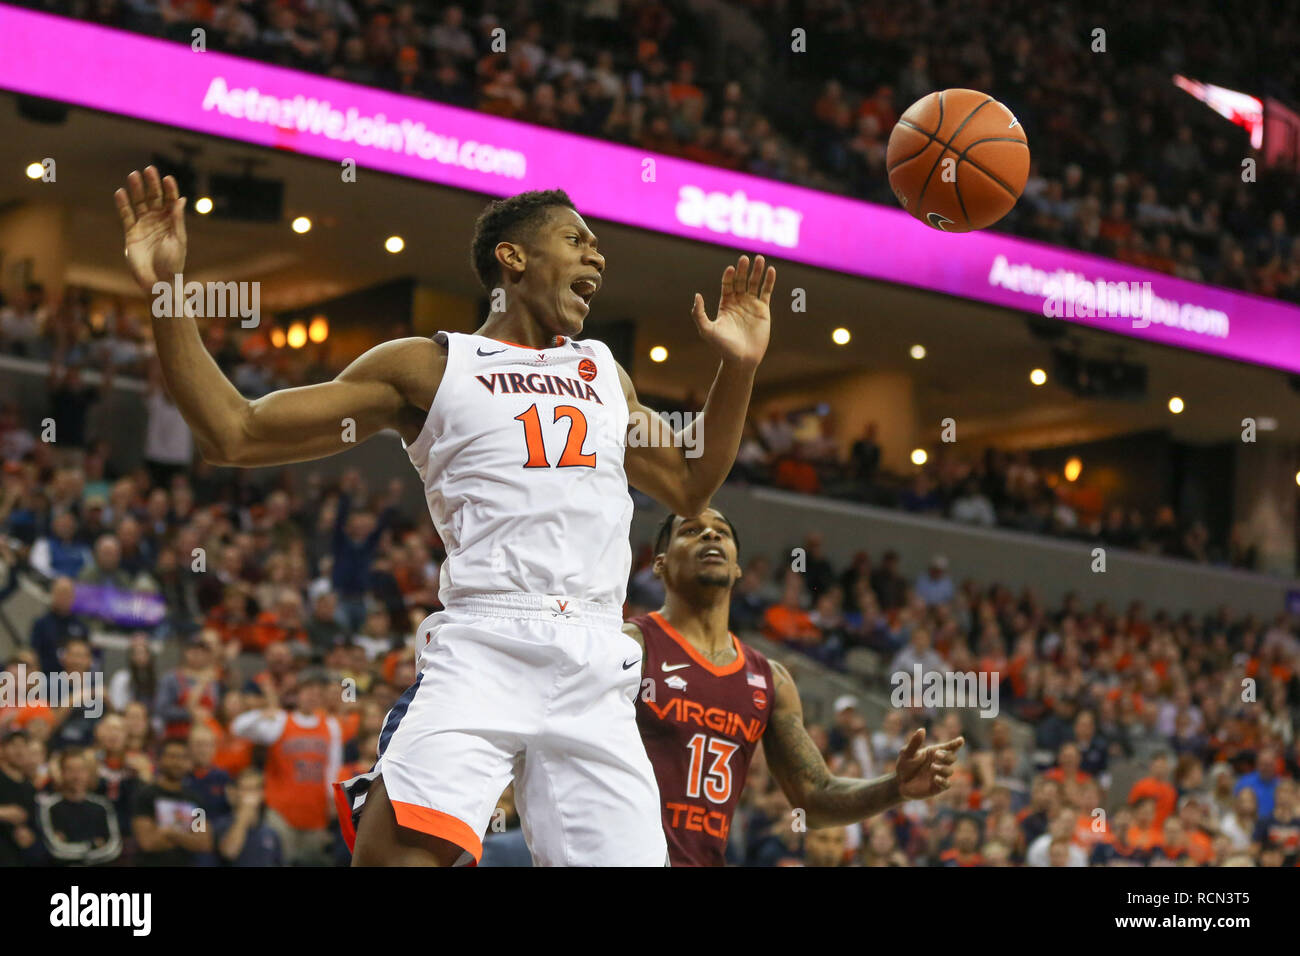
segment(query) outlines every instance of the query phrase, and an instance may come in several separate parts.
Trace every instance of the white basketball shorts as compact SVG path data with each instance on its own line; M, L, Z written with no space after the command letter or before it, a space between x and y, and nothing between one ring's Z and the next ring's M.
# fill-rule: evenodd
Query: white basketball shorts
M622 631L618 609L559 596L495 593L458 599L420 624L418 677L386 715L374 770L339 785L340 820L350 845L370 781L380 774L400 825L445 839L465 850L458 864L476 864L498 799L512 779L523 831L536 866L665 866L667 858L657 784L636 725L634 701L640 685L642 648Z

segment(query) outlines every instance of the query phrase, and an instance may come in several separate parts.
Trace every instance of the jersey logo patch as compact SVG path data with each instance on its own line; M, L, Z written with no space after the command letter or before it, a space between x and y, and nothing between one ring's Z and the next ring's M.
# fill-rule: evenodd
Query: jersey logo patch
M662 671L666 673L684 668L691 665L688 663L672 665L671 666L664 662L661 666Z
M767 694L762 690L755 690L753 693L753 701L755 706L761 710L766 708L767 704Z
M477 350L477 355L483 357L500 354L508 350L507 349L503 349L490 352L484 352L480 346Z
M687 683L684 679L675 675L665 679L664 683L669 687L681 691L686 689Z
M752 686L766 689L767 685L765 678L760 675L750 672L746 672L747 683Z
M578 371L581 378L585 381L590 382L597 376L597 366L591 359L583 359L579 364Z
M574 617L577 613L577 608L572 606L572 599L560 596L548 596L549 609L553 617L557 617L569 619Z

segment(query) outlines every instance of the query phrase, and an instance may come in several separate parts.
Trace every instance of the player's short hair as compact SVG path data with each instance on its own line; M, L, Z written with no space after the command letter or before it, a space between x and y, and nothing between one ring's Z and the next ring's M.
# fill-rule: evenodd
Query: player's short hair
M665 553L671 540L674 520L680 516L670 512L666 516L660 526L655 538L654 555ZM740 546L738 533L730 519L716 508L709 508L708 510L714 510L720 515L731 531L739 560Z
M490 202L476 220L471 250L471 263L483 288L490 292L500 279L500 267L495 255L496 246L503 241L523 243L529 242L544 221L549 208L559 206L577 210L567 193L560 189L527 191L508 198Z

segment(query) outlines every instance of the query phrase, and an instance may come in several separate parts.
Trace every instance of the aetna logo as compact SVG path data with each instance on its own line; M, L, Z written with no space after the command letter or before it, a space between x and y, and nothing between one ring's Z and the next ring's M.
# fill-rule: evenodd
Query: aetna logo
M787 248L797 247L802 213L783 206L774 207L764 202L749 199L743 191L737 190L729 195L721 192L707 192L695 186L680 187L676 214L678 221L686 225L749 239L757 239Z

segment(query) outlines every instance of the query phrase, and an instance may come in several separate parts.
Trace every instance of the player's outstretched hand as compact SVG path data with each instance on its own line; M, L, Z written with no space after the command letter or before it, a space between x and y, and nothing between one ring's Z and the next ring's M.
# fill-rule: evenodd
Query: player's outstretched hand
M736 265L727 267L722 276L721 295L715 319L709 320L701 293L695 295L692 313L702 337L716 348L726 361L755 366L761 361L768 345L770 330L770 301L776 278L776 269L770 266L764 274L764 257L760 255L755 258L751 272L749 256L741 256Z
M950 787L957 753L964 744L964 737L959 737L923 748L926 731L921 727L911 735L898 757L896 770L900 794L905 800L929 798L943 792Z
M155 282L162 281L171 282L174 276L182 272L186 258L187 240L184 219L185 198L180 197L177 182L171 175L161 180L156 167L149 165L143 173L132 171L128 177L127 187L115 190L114 198L124 229L126 258L134 278L145 293L151 293Z

